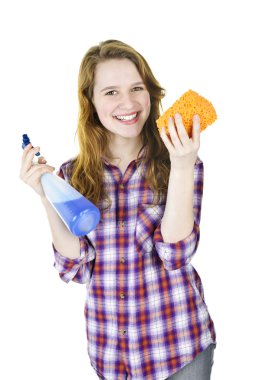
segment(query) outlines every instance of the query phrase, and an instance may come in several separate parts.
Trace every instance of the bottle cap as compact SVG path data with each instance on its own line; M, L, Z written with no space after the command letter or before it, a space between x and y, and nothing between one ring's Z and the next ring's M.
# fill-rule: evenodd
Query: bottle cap
M22 137L23 138L22 149L24 149L30 142L30 140L27 134L23 134ZM34 155L39 156L40 156L40 152L38 152Z

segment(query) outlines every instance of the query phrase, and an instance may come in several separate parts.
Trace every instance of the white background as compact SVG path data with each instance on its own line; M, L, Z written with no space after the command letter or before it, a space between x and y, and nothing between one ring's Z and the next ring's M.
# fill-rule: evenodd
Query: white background
M201 239L193 264L202 278L207 305L215 324L218 342L212 380L237 379L249 379L252 375L252 244L252 142L252 37L252 14L249 1L179 1L158 1L153 2L131 1L44 1L17 1L1 1L0 16L1 60L0 80L1 102L1 263L0 290L1 294L0 335L1 354L0 377L5 380L23 379L30 380L77 378L95 380L97 376L90 365L86 347L85 323L83 312L87 287L72 283L67 285L60 280L53 266L53 256L50 231L39 199L33 191L19 180L22 133L28 133L34 146L38 145L50 164L56 167L77 153L77 143L74 139L77 117L77 79L80 62L89 47L107 39L119 39L131 45L147 59L156 78L168 92L163 104L165 110L184 92L191 88L211 100L218 114L218 120L201 134L201 146L199 154L205 165L205 178L201 225Z

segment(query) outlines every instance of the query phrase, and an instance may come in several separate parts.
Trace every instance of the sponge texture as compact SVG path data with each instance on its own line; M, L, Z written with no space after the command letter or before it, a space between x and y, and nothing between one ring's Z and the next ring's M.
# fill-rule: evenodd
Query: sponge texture
M170 117L174 117L175 113L179 113L182 117L185 128L190 138L192 136L193 116L196 114L198 114L200 118L200 126L202 132L209 125L210 125L217 119L217 115L212 103L194 91L188 90L162 115L156 121L157 126L160 131L163 126L165 126L166 131L169 135L168 125L168 121Z

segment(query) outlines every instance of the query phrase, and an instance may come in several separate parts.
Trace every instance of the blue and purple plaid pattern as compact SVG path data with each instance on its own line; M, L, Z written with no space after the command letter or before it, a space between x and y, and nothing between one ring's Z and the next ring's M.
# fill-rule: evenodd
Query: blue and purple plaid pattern
M191 264L191 260L197 249L199 240L199 228L203 187L203 162L198 157L194 169L194 210L195 222L191 234L180 242L164 244L160 229L160 222L165 208L166 196L162 198L159 205L152 206L153 194L142 174L145 169L144 165L137 166L136 161L132 161L123 176L118 168L104 161L105 185L113 203L110 209L101 213L102 217L96 229L80 239L81 251L80 258L72 260L62 256L55 250L55 266L64 282L73 281L86 284L87 294L85 305L86 329L88 344L88 352L92 366L100 378L108 380L125 380L126 376L134 380L162 380L173 374L190 362L211 343L217 342L214 326L204 299L203 287L199 275ZM70 161L62 165L58 174L68 181L67 171Z

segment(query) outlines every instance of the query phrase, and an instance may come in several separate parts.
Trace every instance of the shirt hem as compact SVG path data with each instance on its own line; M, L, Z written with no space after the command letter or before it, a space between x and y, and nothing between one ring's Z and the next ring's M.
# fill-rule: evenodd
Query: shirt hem
M212 339L213 340L208 341L201 349L199 352L191 356L191 359L190 359L183 363L181 367L171 372L170 372L162 378L157 376L150 378L149 376L149 380L167 380L168 377L170 377L178 372L193 361L196 357L206 350L210 345L214 345L216 349L217 341ZM129 377L127 373L119 375L119 374L114 377L104 377L96 368L95 364L90 360L91 365L96 373L99 377L100 379L105 380L125 380L127 375L127 380L142 380L138 377L139 378L133 377Z

